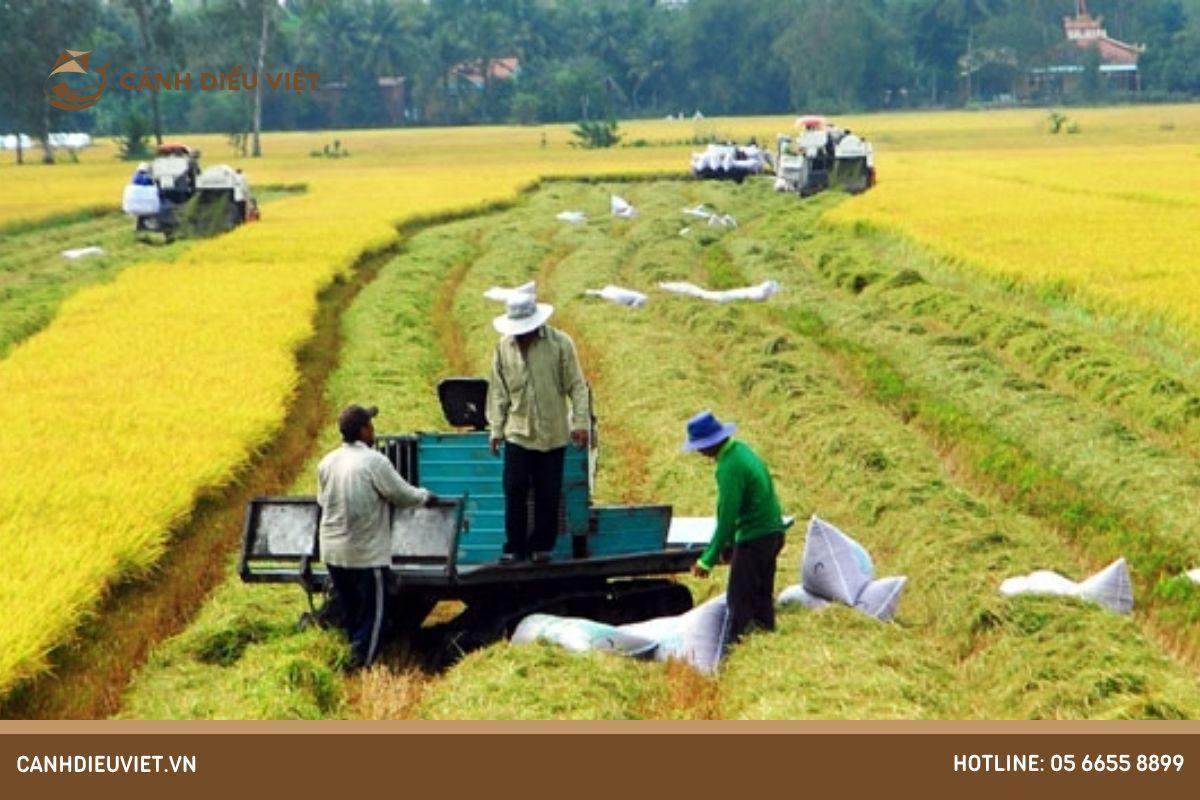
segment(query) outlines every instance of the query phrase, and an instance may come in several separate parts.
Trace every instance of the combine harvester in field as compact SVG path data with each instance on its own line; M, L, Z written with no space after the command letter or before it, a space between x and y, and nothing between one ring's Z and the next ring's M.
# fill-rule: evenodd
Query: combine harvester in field
M590 497L597 449L566 449L560 532L551 562L499 565L504 538L503 460L490 453L485 417L487 381L459 378L443 380L437 388L446 422L458 432L378 436L375 443L406 480L447 499L443 505L393 511L389 612L399 635L414 635L438 601L461 600L467 608L451 625L441 658L446 659L507 636L524 616L537 613L584 617L617 625L684 613L694 604L689 589L664 576L687 571L701 553L701 545L667 542L673 514L671 506L594 506ZM320 508L313 496L252 499L246 512L240 572L243 581L254 583L298 583L307 594L313 619L321 619L327 608L317 609L313 597L326 594L331 583L321 563L318 542Z
M135 232L161 232L169 243L183 223L183 210L188 203L195 202L194 220L204 233L226 232L245 222L258 220L259 212L248 181L242 172L224 164L201 169L199 164L200 152L182 144L163 144L158 147L156 156L149 166L150 183L142 185L136 181L126 186L122 206L124 212L135 217Z
M847 130L831 125L824 116L809 115L800 117L796 122L797 134L794 138L782 133L777 138L776 174L775 189L782 192L794 192L806 197L834 186L851 193L861 193L875 185L876 177L873 147L869 142Z

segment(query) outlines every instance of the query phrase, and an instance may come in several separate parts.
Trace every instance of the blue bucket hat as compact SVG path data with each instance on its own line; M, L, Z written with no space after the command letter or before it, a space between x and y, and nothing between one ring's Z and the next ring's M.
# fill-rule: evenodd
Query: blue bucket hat
M683 452L691 452L707 448L723 442L736 432L737 426L733 423L721 423L711 411L704 411L692 417L686 425L687 439L682 448Z

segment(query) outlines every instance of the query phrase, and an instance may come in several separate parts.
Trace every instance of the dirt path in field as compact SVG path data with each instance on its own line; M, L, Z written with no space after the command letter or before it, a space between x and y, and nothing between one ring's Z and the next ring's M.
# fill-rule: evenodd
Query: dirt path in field
M173 533L165 555L150 578L117 586L71 642L52 653L53 672L15 690L0 707L0 718L105 719L119 710L121 697L135 670L143 663L154 644L183 630L217 585L228 578L229 557L237 550L246 502L253 496L285 493L308 458L329 416L323 393L324 382L337 363L340 346L339 316L399 248L399 239L386 249L361 257L348 281L334 283L320 296L313 337L297 352L300 380L279 434L227 487L201 497L189 519Z
M470 235L471 255L461 261L448 273L441 286L433 310L432 322L440 351L450 371L456 375L465 376L473 374L474 368L467 353L466 342L462 326L458 325L455 318L454 307L463 281L480 254L482 231L477 229Z
M598 439L602 448L614 454L616 466L613 482L618 488L620 502L628 504L644 504L650 502L649 492L648 447L615 417L603 417L602 401L608 391L606 373L608 366L601 350L580 333L560 303L556 307L554 326L567 333L575 343L585 376L591 385L596 408ZM539 265L537 281L545 300L554 302L554 275L557 268L574 250L557 246Z

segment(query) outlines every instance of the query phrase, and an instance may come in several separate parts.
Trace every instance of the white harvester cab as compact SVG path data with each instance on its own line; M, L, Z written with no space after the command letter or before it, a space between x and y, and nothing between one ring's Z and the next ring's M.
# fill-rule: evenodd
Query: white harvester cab
M777 138L777 178L775 186L777 190L795 192L807 196L827 188L833 160L833 149L830 126L824 117L813 115L799 117L796 122L797 134L793 137L781 134Z
M838 141L835 152L835 181L848 192L857 193L864 191L874 184L875 169L873 148L869 142L854 134L848 133Z
M175 192L190 195L192 190L191 181L193 177L192 160L186 156L172 155L155 157L151 165L151 175L159 189L164 192Z
M222 225L226 230L231 229L253 217L257 210L248 181L242 172L227 165L222 164L205 168L199 175L196 181L196 192L198 203L203 207L224 201L227 205Z
M163 199L171 204L178 205L185 203L195 191L195 181L200 171L199 164L200 152L180 144L171 143L159 146L155 157L151 163L151 175Z

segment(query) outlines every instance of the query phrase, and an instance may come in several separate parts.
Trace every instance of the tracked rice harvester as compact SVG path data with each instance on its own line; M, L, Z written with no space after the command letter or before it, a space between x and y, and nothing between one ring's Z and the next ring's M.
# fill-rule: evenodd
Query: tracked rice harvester
M458 377L440 382L438 392L446 421L458 431L378 436L375 443L408 482L426 487L445 502L433 507L392 511L392 560L388 585L389 611L397 635L415 636L432 608L440 601L457 600L466 605L439 643L444 661L507 635L525 615L537 612L583 617L618 624L683 613L693 606L690 591L667 576L687 571L701 552L699 544L668 544L672 515L671 506L597 506L592 503L592 485L598 449L566 447L559 538L550 563L498 564L505 538L503 460L490 452L485 416L487 381ZM246 583L299 583L308 597L311 619L323 617L317 601L328 602L330 582L320 559L318 532L321 511L314 497L260 497L248 503L239 573Z
M124 208L135 217L135 232L161 232L169 242L181 226L183 209L194 197L196 204L196 220L205 233L228 231L244 222L258 220L259 212L247 179L241 171L223 164L200 169L200 151L179 143L164 143L157 148L155 157L150 165L150 174L157 193L157 202L151 203L152 208L130 204L129 191L139 191L140 187L128 187Z
M875 168L873 147L868 141L846 130L830 124L824 116L806 115L797 119L795 137L784 134L777 136L776 177L775 188L779 191L794 192L806 197L834 186L852 193L859 193L875 185Z

